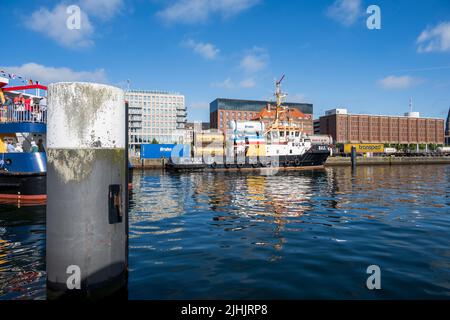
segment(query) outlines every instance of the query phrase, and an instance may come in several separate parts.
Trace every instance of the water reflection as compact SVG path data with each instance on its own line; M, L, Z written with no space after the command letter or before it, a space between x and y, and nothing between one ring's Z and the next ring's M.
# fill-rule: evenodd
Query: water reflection
M4 204L0 206L0 299L45 299L45 207L24 207L10 206Z
M134 175L130 252L131 272L130 294L132 298L314 298L440 297L449 295L448 285L450 256L448 250L449 235L444 231L450 226L448 214L449 166L357 167L355 172L345 167L313 171L283 172L273 175L234 172L170 174L151 172ZM375 262L386 268L389 280L382 294L375 294L365 289L365 268ZM142 283L156 285L152 289ZM333 269L332 278L327 277ZM430 245L437 250L429 250Z
M254 173L205 173L169 174L158 171L134 172L130 219L130 298L151 299L289 298L366 299L389 298L450 298L450 216L450 166L443 165L429 166L388 166L358 167L356 171L343 167L312 171L292 171L269 175ZM0 209L0 299L45 298L45 207L17 207L1 204ZM382 291L375 292L365 289L366 267L372 264L380 265L382 272Z

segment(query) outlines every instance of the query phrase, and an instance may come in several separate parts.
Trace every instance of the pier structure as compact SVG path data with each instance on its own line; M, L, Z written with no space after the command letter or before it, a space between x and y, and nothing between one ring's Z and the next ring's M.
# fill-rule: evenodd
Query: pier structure
M128 220L127 185L128 165L127 161L126 112L124 93L121 89L100 84L76 83L52 83L48 88L48 118L47 155L48 153L46 237L47 293L49 299L68 298L94 299L107 297L118 292L126 292L128 257Z

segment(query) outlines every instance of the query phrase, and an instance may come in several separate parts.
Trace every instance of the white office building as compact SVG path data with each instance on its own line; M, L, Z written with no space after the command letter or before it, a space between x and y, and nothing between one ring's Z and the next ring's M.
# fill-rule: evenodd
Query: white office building
M149 91L131 90L126 93L126 98L129 103L129 141L130 149L139 149L139 146L144 143L151 143L154 139L159 143L183 143L183 138L186 121L186 116L185 97L177 93L164 92L158 91Z

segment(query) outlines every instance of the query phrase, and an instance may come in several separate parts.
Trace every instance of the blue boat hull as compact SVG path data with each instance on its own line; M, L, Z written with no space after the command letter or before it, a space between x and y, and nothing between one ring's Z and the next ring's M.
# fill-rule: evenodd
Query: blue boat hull
M42 199L46 198L46 174L8 174L0 173L0 198L7 199Z
M4 173L9 174L39 174L46 173L46 154L38 152L32 153L25 153L0 153L0 174Z
M46 153L0 153L0 199L35 200L46 200Z

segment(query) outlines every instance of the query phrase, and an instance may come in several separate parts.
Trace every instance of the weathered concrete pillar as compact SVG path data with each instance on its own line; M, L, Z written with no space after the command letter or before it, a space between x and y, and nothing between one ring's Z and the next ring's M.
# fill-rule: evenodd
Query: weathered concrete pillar
M91 299L106 297L126 287L127 282L128 246L128 206L127 202L128 182L126 116L124 93L121 89L104 85L88 83L56 83L48 86L48 117L47 140L48 151L47 192L47 237L46 242L47 286L48 298L77 297Z

